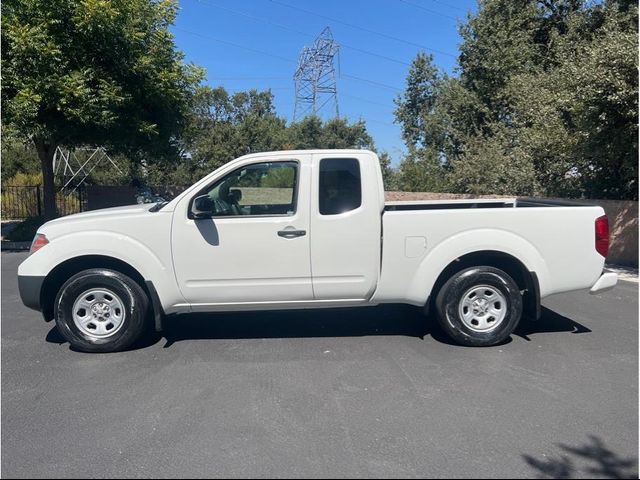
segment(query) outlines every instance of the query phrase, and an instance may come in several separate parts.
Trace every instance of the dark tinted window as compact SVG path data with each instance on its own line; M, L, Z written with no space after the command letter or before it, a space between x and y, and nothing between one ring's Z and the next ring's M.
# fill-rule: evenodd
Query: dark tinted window
M358 208L361 204L361 180L359 163L357 159L352 159L334 158L336 159L322 159L320 163L319 182L319 210L322 215L331 215L343 213Z

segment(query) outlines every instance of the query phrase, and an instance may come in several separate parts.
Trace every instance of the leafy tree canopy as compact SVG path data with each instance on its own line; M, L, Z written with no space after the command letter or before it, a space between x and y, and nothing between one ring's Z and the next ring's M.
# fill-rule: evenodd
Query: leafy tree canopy
M252 90L231 95L222 87L213 88L205 86L197 89L192 110L188 117L188 124L181 142L183 157L179 163L159 164L148 170L150 177L148 181L154 184L164 184L187 185L207 174L229 161L248 153L279 150L326 148L375 148L374 143L367 131L364 121L349 123L346 119L338 118L324 121L317 116L309 116L297 122L289 124L275 113L272 92Z
M3 124L22 138L33 142L37 149L43 169L46 215L54 215L52 159L56 146L62 144L69 147L86 144L106 146L112 152L126 152L134 156L149 154L155 156L166 155L176 147L176 141L190 107L190 97L203 75L202 70L192 65L184 65L182 54L175 49L173 37L168 28L175 18L178 4L173 0L8 0L2 3L2 70L3 74L2 95Z
M478 13L461 26L462 43L457 77L446 77L434 67L430 56L419 54L410 69L405 93L397 99L396 120L401 126L409 153L399 169L400 184L412 189L450 190L480 194L500 193L638 199L638 58L637 3L626 0L595 2L576 0L480 0Z

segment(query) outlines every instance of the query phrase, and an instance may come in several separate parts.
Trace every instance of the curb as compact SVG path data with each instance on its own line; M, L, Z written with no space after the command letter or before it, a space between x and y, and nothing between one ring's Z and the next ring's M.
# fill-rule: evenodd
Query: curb
M29 250L32 242L24 241L20 242L16 241L7 241L3 240L0 244L1 251L20 251Z
M638 268L626 267L618 265L606 264L605 266L605 270L617 273L619 281L624 281L634 283L639 283Z

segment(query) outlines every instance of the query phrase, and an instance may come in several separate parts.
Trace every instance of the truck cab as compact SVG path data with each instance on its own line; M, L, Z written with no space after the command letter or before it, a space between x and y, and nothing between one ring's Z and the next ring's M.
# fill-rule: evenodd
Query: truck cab
M378 163L369 151L350 151L319 154L302 151L247 156L194 187L166 207L174 210L171 234L171 242L176 279L185 301L195 311L237 303L263 308L266 301L271 305L327 301L344 304L361 303L371 298L378 281L380 257L381 214L384 208L384 195Z

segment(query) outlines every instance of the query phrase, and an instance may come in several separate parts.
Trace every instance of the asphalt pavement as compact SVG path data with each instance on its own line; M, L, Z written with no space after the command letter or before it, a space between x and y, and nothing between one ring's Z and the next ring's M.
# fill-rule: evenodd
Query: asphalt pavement
M72 351L51 324L20 304L15 271L26 253L2 252L1 362L2 386L1 464L3 477L263 477L498 477L575 477L638 478L638 283L621 282L614 290L594 296L582 291L547 298L541 322L524 322L507 343L486 349L454 346L415 308L396 305L355 309L178 316L171 319L164 337L150 335L130 351L114 354L86 354Z

